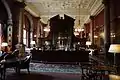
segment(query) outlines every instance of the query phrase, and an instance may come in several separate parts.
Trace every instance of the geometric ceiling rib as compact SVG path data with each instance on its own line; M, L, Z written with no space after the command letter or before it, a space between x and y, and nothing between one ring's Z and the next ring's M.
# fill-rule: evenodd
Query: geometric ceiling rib
M26 2L27 4L32 6L32 7L36 8L36 9L39 13L41 18L43 18L43 19L46 23L48 17L54 16L60 14L65 14L70 16L76 19L75 24L76 22L76 25L79 18L77 17L81 16L80 17L81 24L82 26L88 17L89 16L94 13L97 9L95 8L97 8L102 4L102 0L25 0L25 4ZM79 7L80 4L80 9ZM80 16L79 14L80 11ZM45 20L46 18L46 21Z

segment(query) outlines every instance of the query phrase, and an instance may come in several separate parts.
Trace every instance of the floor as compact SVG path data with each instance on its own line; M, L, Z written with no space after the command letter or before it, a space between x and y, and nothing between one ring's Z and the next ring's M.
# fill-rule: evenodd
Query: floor
M21 70L21 74L19 75L15 73L14 69L7 69L7 73L6 80L80 80L81 77L80 68L78 65L69 65L55 64L51 64L35 63L30 63L30 74L27 73L27 70Z
M35 63L31 62L30 65L30 74L28 74L27 70L21 70L21 74L19 74L19 75L15 73L14 69L8 68L7 71L6 80L81 80L81 72L81 68L77 65L70 65L66 64L68 65L58 64L51 64ZM82 79L83 80L90 80L88 79ZM102 79L103 80L109 80L107 79ZM101 79L97 79L97 80L101 80Z
M23 72L19 75L15 74L16 73L11 73L11 75L8 75L6 78L6 80L80 80L80 75L78 74L62 73L58 73L52 72L53 73L49 72L44 72L38 73L32 72L29 74Z

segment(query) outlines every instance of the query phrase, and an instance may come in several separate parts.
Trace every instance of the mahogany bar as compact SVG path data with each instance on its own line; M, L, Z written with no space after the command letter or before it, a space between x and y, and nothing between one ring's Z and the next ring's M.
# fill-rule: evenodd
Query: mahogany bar
M54 62L63 63L68 63L66 62L70 63L75 62L75 63L84 62L88 62L89 60L89 53L90 51L81 50L77 51L61 51L63 50L55 51L49 51L35 50L31 50L32 56L32 60L35 60L43 62L49 62L47 63L51 62L50 63Z

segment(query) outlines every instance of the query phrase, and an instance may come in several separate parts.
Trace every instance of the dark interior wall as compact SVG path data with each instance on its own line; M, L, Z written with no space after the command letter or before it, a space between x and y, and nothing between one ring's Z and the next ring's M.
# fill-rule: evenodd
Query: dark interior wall
M1 0L0 3L0 21L2 24L2 32L4 33L2 33L4 36L4 40L2 41L6 41L7 33L7 21L8 17L6 9L3 3L2 2Z
M18 42L18 34L19 30L18 32L19 24L19 16L20 10L19 3L18 3L14 0L7 0L7 2L11 10L12 15L13 29L13 39L12 37L13 43L12 42L13 47L12 45L14 51L15 47L15 46Z
M111 5L110 6L111 14L110 12L111 16L111 29L112 27L111 31L115 32L116 36L115 34L115 38L112 38L113 40L112 44L113 43L120 43L120 0L111 0Z
M97 25L98 26L104 25L104 10L103 10L96 16L95 17L95 29Z
M2 2L0 0L0 20L5 23L6 23L8 16L7 17L7 12Z
M116 20L117 24L116 31L116 39L117 41L115 42L120 43L120 0L117 0L116 5L116 13L117 19Z
M120 0L112 0L114 1L114 5L116 14L116 16L120 16Z

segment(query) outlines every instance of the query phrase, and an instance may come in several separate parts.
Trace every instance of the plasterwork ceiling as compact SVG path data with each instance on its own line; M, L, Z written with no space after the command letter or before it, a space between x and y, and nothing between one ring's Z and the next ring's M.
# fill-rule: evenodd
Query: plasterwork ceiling
M83 25L88 19L90 15L96 15L94 14L97 10L102 4L102 0L25 0L26 4L30 6L31 5L33 7L35 7L37 12L39 12L39 14L42 19L42 21L44 21L46 23L48 19L49 18L58 14L66 14L72 17L76 20L75 23L75 28L77 25L80 18L80 20L81 26L83 26ZM80 3L80 8L79 6Z

